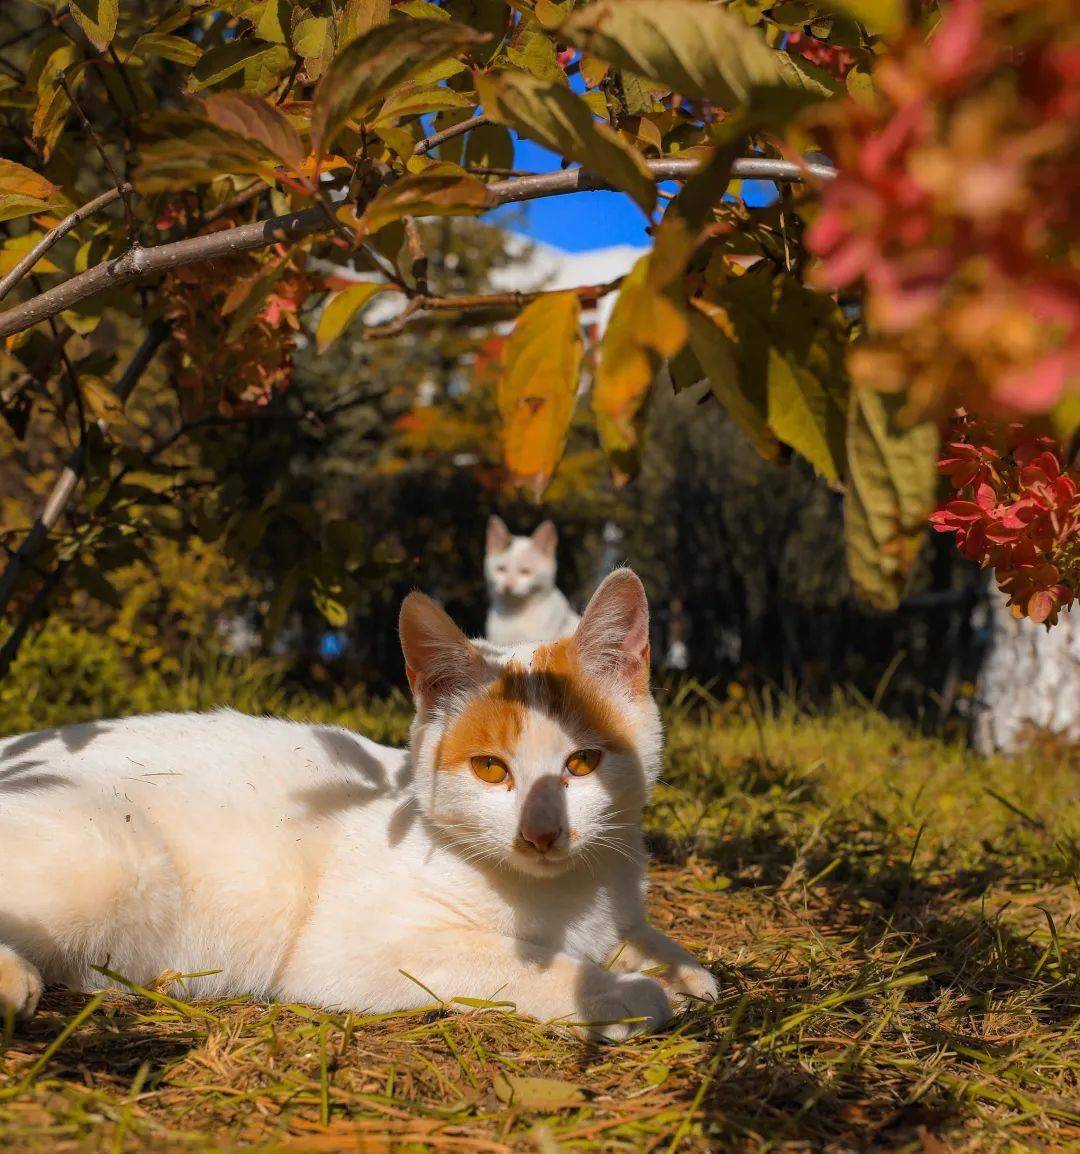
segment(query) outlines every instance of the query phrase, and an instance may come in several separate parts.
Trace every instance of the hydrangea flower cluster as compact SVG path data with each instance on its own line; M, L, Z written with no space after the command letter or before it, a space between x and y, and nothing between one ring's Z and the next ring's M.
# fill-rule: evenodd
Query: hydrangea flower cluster
M821 116L822 144L841 174L822 193L822 208L806 239L818 258L817 281L827 288L864 287L868 337L853 349L851 367L857 381L878 390L907 391L909 416L945 418L958 406L1005 416L1048 412L1066 393L1080 388L1080 274L1072 262L1080 201L1080 50L1067 0L951 0L929 38L916 29L878 59L871 96L826 107Z

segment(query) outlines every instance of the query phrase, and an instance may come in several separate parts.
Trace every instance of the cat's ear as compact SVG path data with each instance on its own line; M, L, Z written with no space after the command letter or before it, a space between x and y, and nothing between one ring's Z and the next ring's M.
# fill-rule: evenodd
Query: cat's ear
M491 515L487 523L486 540L486 551L489 555L503 552L508 548L511 542L511 534L504 521L496 515Z
M648 693L650 661L649 617L646 593L640 580L629 568L621 568L610 574L597 589L588 603L574 637L574 644L585 668L596 677L617 683L635 694Z
M428 597L414 591L403 600L399 621L399 634L410 688L418 702L429 709L446 698L463 690L475 689L485 680L486 666L479 652L443 609Z
M532 544L543 554L549 558L554 558L557 544L558 536L556 527L552 521L544 520L531 535Z

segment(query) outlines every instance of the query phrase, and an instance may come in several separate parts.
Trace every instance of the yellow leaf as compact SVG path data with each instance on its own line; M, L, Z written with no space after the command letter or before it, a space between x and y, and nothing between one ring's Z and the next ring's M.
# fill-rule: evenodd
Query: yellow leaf
M514 483L528 487L537 499L546 487L562 455L578 391L583 348L580 326L580 303L575 292L559 292L539 297L520 314L504 352L498 391L498 405L503 427L504 460Z
M317 348L320 353L339 337L347 326L360 310L375 296L392 288L388 285L372 282L359 282L331 296L324 307L317 326L316 337Z
M674 355L683 347L688 335L687 321L681 308L663 292L671 269L660 248L658 236L658 248L638 261L624 281L603 339L592 401L602 446L609 457L616 483L624 483L634 471L639 440L639 420L650 388L663 359Z
M115 35L118 16L118 0L71 0L70 9L72 15L88 39L99 52L104 50L110 43Z

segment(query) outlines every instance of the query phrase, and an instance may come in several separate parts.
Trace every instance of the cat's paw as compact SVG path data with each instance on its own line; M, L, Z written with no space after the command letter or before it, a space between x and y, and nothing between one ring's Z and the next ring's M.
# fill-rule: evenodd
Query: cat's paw
M27 1019L33 1016L43 990L43 982L37 969L14 952L0 948L0 1018L11 1009L18 1019Z
M681 1010L701 1002L711 1002L717 999L719 992L718 982L712 973L696 963L677 963L669 965L663 972L655 975L657 980L663 987L676 1008Z
M639 974L612 975L605 988L587 999L584 1004L580 1028L589 1040L620 1042L637 1035L652 1032L667 1024L673 1017L672 1007L667 995L659 983L649 977Z

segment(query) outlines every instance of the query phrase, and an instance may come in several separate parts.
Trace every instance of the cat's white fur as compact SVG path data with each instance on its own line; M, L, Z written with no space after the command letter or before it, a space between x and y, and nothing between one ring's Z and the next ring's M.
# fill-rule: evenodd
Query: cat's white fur
M99 966L145 986L166 972L220 971L188 980L187 996L251 995L377 1012L431 1004L431 995L502 1000L539 1019L590 1024L590 1035L615 1039L665 1023L681 996L715 997L714 980L690 955L647 924L644 908L645 860L638 820L660 760L661 731L653 698L630 688L630 675L640 667L645 596L630 571L620 571L600 588L573 643L632 736L631 747L608 752L596 773L568 780L559 772L568 754L586 739L577 722L528 705L513 757L513 789L487 784L467 770L436 769L439 745L455 720L512 659L528 670L536 647L502 651L466 639L435 604L414 593L402 609L402 641L418 707L408 751L385 747L340 727L245 716L237 713L165 714L63 727L0 741L0 1012L33 1013L44 981L88 990L111 984ZM565 826L547 854L522 841L522 829L557 822ZM657 963L669 967L662 984L637 971Z
M572 634L580 619L556 584L556 560L557 532L553 522L545 521L529 536L513 536L501 518L493 515L488 521L484 570L489 596L489 609L485 631L486 639L498 645L515 645L527 642L549 642Z

